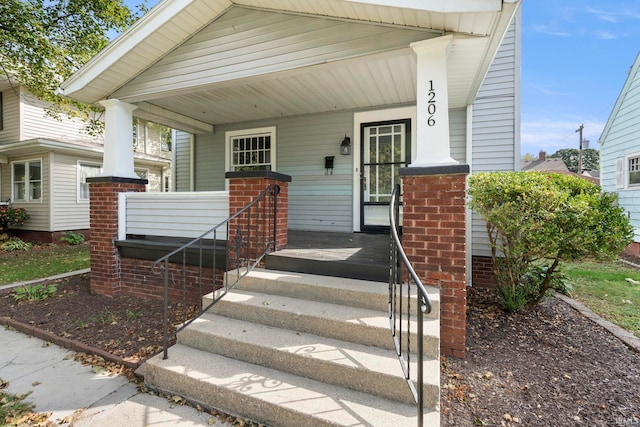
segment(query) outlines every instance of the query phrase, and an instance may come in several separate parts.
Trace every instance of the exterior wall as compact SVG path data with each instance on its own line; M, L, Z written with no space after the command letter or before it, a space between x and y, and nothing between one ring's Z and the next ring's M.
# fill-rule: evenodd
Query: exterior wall
M520 15L518 14L508 30L480 89L472 108L473 125L472 138L472 154L469 163L473 172L501 170L506 171L519 169L520 133L520 56L521 52L520 33ZM472 255L477 256L490 256L485 222L473 213L472 220Z
M276 171L293 177L289 187L289 228L303 230L351 232L352 228L352 156L340 156L339 151L340 142L353 126L353 112L341 112L309 116L269 120L240 124L216 126L215 135L196 135L195 163L196 191L212 191L225 189L224 171L225 167L225 132L230 131L269 126L276 126L276 144L277 148ZM325 156L335 156L333 175L325 175L324 162ZM185 144L180 144L176 157L181 158L189 147ZM184 185L179 179L178 185L181 189Z
M40 138L45 138L66 141L77 141L98 142L99 140L88 135L84 130L84 123L78 119L70 119L63 115L62 120L57 120L46 115L46 103L36 99L24 91L21 97L22 103L21 127L22 129L20 140L26 140Z
M55 161L53 165L54 176L55 182L53 186L54 200L51 213L53 225L52 231L64 230L89 229L89 200L78 200L78 185L77 164L78 160L94 163L100 163L101 159L97 157L78 159L77 157L65 154L53 154Z
M638 136L640 132L640 54L628 77L601 138L600 143L601 186L604 191L617 193L620 205L630 214L630 221L635 230L634 237L634 242L640 242L640 187L627 185L628 163L627 155L640 155L640 140ZM617 179L617 164L619 160L622 164L620 186Z
M20 140L20 97L12 89L2 90L3 116L3 128L0 132L0 144L14 142Z
M51 161L50 154L45 152L41 152L25 156L14 157L9 159L9 163L3 166L3 170L7 171L3 173L2 186L8 189L7 196L12 198L13 206L25 208L30 215L30 219L22 227L14 226L11 228L39 231L48 231L50 224L49 212L51 200L51 185L49 184L51 179ZM25 161L28 160L42 160L42 191L41 200L37 201L23 202L14 201L14 198L11 192L11 163L15 161Z
M178 131L177 130L174 150L175 154L175 158L173 162L173 171L175 175L174 184L174 190L184 192L192 190L191 173L192 154L191 151L191 134L186 132Z

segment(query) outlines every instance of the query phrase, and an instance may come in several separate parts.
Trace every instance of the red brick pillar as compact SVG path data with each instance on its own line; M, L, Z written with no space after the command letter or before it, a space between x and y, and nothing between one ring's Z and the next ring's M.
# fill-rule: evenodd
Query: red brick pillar
M118 194L122 192L144 192L147 179L138 179L111 177L86 178L90 186L90 222L91 266L90 287L92 293L110 296L119 295L121 285L120 281L121 277L119 252L114 243L118 237Z
M230 224L228 240L232 246L235 237L238 224L244 230L248 221L252 221L251 228L261 233L267 233L269 240L275 231L275 251L287 247L288 211L288 183L292 181L290 176L270 171L251 171L249 172L228 172L225 177L229 179L229 212L230 216L241 210L272 184L278 186L279 191L275 199L275 203L272 207L273 198L269 197L265 200L267 204L266 212L272 212L275 208L275 224L271 224L272 218L261 214L250 219L245 215L234 224ZM259 208L259 212L265 212L264 205ZM257 220L261 223L253 223Z
M464 358L466 350L466 177L469 172L469 165L451 165L453 166L413 167L401 169L400 174L403 180L403 246L415 270L425 285L440 288L440 296L441 354Z

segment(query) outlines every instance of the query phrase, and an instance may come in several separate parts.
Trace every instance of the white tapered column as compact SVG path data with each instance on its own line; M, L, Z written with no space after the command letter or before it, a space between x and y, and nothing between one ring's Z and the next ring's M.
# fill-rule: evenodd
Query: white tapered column
M132 113L137 107L131 104L120 101L116 99L109 99L100 102L101 105L105 107L105 130L104 141L103 170L100 176L126 178L139 178L134 171L133 143L132 142L132 126L133 122Z
M416 55L417 65L417 147L415 157L410 167L420 167L459 164L450 154L449 115L448 82L447 77L447 58L453 37L449 35L413 43L410 45Z

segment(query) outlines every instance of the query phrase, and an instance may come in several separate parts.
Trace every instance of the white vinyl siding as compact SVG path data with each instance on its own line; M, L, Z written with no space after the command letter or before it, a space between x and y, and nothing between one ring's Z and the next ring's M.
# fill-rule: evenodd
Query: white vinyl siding
M173 170L175 174L175 183L174 181L175 191L191 191L191 179L192 175L191 171L192 163L192 135L186 132L178 131L177 130L174 151L175 149L175 157Z
M32 156L24 157L17 157L12 159L11 163L23 163L29 161L37 160L41 162L41 199L31 202L16 200L12 197L13 206L25 208L30 215L30 219L21 228L38 231L47 231L49 228L49 212L50 190L49 179L50 181L50 169L49 171L50 160L49 156L43 153L39 153L37 159ZM12 193L13 181L12 177L13 173L13 169L12 164L8 164L6 168L9 173L4 175L8 177L8 184L2 184L9 188L10 193Z
M20 138L20 109L19 96L12 90L6 90L2 92L3 100L3 128L0 132L0 143L6 143L17 142Z
M63 114L61 121L46 115L46 105L44 102L37 100L28 94L22 94L22 115L21 120L22 134L19 140L26 140L40 138L45 138L66 141L80 141L93 142L102 141L92 137L86 133L84 121L76 118L72 119Z
M472 108L472 158L471 162L472 172L501 170L506 171L515 170L519 163L520 135L519 120L520 68L520 18L519 13L509 29L483 82ZM490 254L485 222L473 213L472 230L472 255L486 256Z

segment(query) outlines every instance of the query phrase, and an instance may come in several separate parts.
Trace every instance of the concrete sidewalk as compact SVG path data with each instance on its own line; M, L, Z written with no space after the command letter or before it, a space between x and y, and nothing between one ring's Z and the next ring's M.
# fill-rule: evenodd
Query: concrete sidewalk
M24 400L35 404L36 412L52 412L50 419L55 425L66 419L61 425L86 426L155 426L207 426L228 427L232 425L217 418L189 407L177 405L161 397L139 392L135 385L122 376L109 376L103 373L95 373L91 368L73 360L73 352L18 332L7 330L3 326L0 330L0 378L9 383L8 392L14 394L32 393Z

